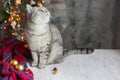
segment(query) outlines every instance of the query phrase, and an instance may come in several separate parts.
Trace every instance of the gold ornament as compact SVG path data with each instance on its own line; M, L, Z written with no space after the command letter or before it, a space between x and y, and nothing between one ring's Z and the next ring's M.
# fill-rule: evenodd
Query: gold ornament
M21 27L19 22L17 25L17 28L20 28Z
M20 17L19 13L18 15L17 13L16 17Z
M54 73L52 74L56 74L55 75L59 72L57 70L52 72Z
M4 22L5 23L7 23L6 19Z
M19 16L18 18L17 16L16 21L20 22L21 18Z
M24 36L21 36L21 41L24 41Z
M37 5L39 8L42 4L39 0L36 5Z
M12 34L13 35L15 35L14 31Z
M15 16L15 20L18 22L20 22L21 18L19 14L18 14L16 15Z
M24 66L20 64L19 64L14 67L18 70L24 71L22 70L24 70Z
M20 5L21 5L21 0L16 0L15 3L17 6Z
M10 65L11 64L15 66L18 65L18 61L14 59L10 61Z
M8 20L9 24L10 23L15 19L12 17L10 17Z
M42 0L43 5L45 1Z

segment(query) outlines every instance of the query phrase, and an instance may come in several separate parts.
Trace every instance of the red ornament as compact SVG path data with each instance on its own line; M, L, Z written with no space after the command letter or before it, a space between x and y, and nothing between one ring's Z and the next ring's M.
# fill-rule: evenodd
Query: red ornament
M14 10L13 13L16 14L17 12L17 10Z
M26 13L23 13L23 16L26 16Z
M7 26L3 26L3 30L7 30Z
M53 71L56 71L58 69L55 67L54 66Z
M52 71L53 71L53 74L57 74L58 72L58 70L55 66Z

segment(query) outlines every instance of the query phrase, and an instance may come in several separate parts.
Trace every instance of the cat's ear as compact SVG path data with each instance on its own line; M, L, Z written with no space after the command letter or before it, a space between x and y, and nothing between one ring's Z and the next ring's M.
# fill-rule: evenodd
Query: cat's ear
M28 14L29 12L30 14L32 10L32 6L28 4L26 4Z

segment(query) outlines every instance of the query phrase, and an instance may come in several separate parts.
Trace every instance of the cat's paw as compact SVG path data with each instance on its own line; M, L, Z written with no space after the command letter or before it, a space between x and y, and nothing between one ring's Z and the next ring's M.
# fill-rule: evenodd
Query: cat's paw
M33 62L32 62L31 66L34 67L38 66L37 65L37 63Z
M37 68L41 69L45 68L46 65L42 64L41 64L37 66L39 67Z

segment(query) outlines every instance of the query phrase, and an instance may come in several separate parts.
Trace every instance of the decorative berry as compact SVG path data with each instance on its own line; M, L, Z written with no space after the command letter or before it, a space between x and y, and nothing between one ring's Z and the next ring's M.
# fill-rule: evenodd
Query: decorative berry
M58 70L55 66L52 71L53 71L53 74L57 74L58 72Z

